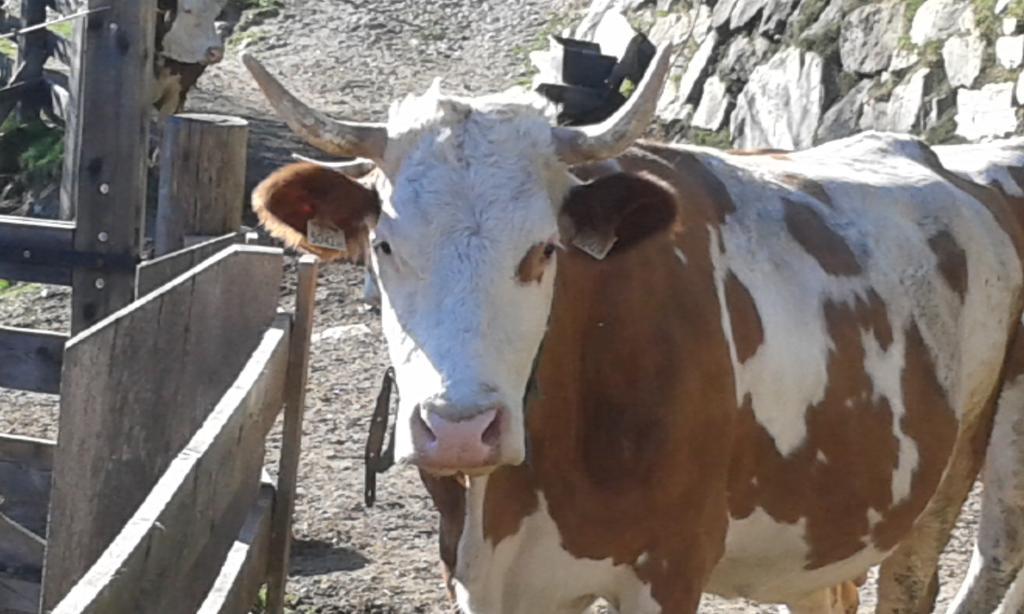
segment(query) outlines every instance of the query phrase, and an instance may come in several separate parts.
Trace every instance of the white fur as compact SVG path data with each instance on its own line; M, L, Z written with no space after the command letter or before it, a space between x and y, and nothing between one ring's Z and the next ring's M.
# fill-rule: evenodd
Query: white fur
M459 605L466 614L533 614L537 613L574 614L582 612L598 597L606 599L626 614L654 614L662 611L652 597L650 586L640 581L630 565L617 565L609 560L578 559L564 550L558 528L549 514L546 499L539 493L538 509L523 520L517 534L494 545L483 536L483 502L487 478L472 479L467 498L467 516L459 546L455 579Z
M849 305L873 288L886 307L894 340L884 351L874 335L864 330L865 370L873 383L873 394L889 401L899 456L892 486L894 505L907 497L919 460L917 445L904 432L900 421L905 412L901 380L908 327L916 322L938 376L958 419L978 412L995 384L1021 284L1022 273L1010 240L983 205L939 179L925 165L920 143L908 138L869 133L782 159L763 157L732 157L704 149L703 163L725 184L738 208L720 229L721 246L712 232L711 253L720 302L724 305L724 280L731 271L749 291L761 318L765 341L743 365L737 361L731 322L723 309L723 327L732 352L738 402L750 395L755 416L784 455L798 450L806 440L806 413L823 400L828 384L827 361L833 346L823 315L825 301ZM724 558L713 573L711 591L778 603L857 575L885 556L866 538L864 549L849 559L820 569L804 570L808 550L802 526L777 523L759 509L749 518L731 522ZM788 234L781 197L799 199L841 236L856 255L863 272L855 276L831 276ZM928 238L943 228L949 231L966 254L969 282L963 303L939 274ZM831 196L831 205L783 191L782 175L795 172L820 183ZM885 510L868 510L868 522L876 525ZM847 399L850 408L859 400Z
M210 55L211 50L218 50L223 54L223 39L216 30L216 20L227 0L178 0L176 13L170 29L166 34L162 42L162 55L182 63L207 64L214 60Z
M503 462L518 463L525 455L521 399L534 358L546 326L553 291L554 263L538 283L521 284L515 277L517 265L530 248L557 235L556 211L569 185L568 174L553 153L549 119L533 98L516 99L502 98L459 99L443 97L436 83L424 96L407 98L393 106L388 127L390 142L382 169L387 177L378 184L384 207L373 237L374 243L388 242L393 252L387 256L375 250L371 262L380 282L383 325L401 393L395 453L400 460L414 456L411 423L416 406L428 399L442 399L448 420L465 419L489 405L500 403L510 410L502 432Z

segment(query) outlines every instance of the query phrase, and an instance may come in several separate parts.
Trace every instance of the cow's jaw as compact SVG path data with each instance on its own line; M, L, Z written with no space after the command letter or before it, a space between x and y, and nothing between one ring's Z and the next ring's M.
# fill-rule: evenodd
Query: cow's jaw
M396 458L437 474L484 474L498 466L521 463L526 455L522 399L551 309L556 256L552 255L524 279L521 265L532 249L557 242L557 209L571 179L554 156L547 118L536 112L515 116L444 99L434 102L434 117L398 136L392 126L392 141L403 144L380 189L384 207L373 236L372 264L380 286L383 327L400 394L396 433Z

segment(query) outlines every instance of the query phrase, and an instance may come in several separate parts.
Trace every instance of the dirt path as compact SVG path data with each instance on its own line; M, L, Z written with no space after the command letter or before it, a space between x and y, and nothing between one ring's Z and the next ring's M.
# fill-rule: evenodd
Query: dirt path
M250 184L287 159L291 151L306 151L276 120L237 61L238 41L243 41L300 95L323 110L356 119L382 119L389 102L397 97L426 89L434 77L444 77L445 89L463 94L497 91L522 81L527 74L526 52L579 4L541 0L386 0L286 0L279 14L239 34L225 62L206 73L189 109L245 115L252 121ZM296 521L291 604L296 611L330 614L373 612L449 612L438 569L435 513L413 470L395 469L380 480L378 506L367 511L362 504L362 450L371 407L385 362L378 319L360 303L362 276L359 270L342 265L325 267L320 283ZM33 286L0 295L0 323L62 330L67 326L67 290ZM56 436L56 405L53 397L0 390L0 430L49 437ZM944 561L942 603L952 597L969 557L977 501L975 497ZM773 608L707 598L701 611L720 613L770 612ZM282 304L287 308L294 278L291 264ZM873 589L864 590L865 613L873 602ZM274 461L278 443L275 437L268 455Z

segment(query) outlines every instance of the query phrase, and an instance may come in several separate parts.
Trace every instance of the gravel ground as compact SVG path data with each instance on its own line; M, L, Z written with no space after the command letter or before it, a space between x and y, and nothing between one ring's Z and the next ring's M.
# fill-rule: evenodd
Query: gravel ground
M190 103L190 109L243 115L251 120L250 186L297 150L309 153L276 121L236 59L240 46L252 50L299 95L326 111L354 119L382 119L390 101L407 93L424 91L435 77L443 77L446 90L461 93L489 93L522 82L527 75L526 51L579 12L579 0L438 0L432 1L284 0L284 9L236 35L227 60L206 73ZM362 503L362 450L370 411L385 363L378 319L360 303L362 275L352 267L332 264L321 272L308 394L290 586L292 607L297 611L330 614L372 612L450 612L441 584L436 551L436 516L413 470L394 469L379 480L377 507L366 511ZM36 286L16 286L0 295L0 323L60 330L67 328L68 293L65 289ZM54 397L0 390L0 431L53 438L56 434L56 401ZM943 560L943 606L952 597L967 565L978 509L974 495ZM775 612L775 608L708 598L700 611L719 613ZM289 307L294 280L294 263L290 257L281 306ZM873 586L863 589L864 613L873 603ZM267 460L274 461L279 441L275 430Z

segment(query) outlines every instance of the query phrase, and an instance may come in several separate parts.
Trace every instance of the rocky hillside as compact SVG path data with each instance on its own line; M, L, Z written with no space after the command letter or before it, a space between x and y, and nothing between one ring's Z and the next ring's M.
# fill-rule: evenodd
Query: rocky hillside
M659 43L670 41L681 46L657 113L668 136L713 145L752 148L802 148L869 129L916 133L931 142L972 141L1020 133L1024 114L1024 0L595 0L573 35L614 45L627 23Z

